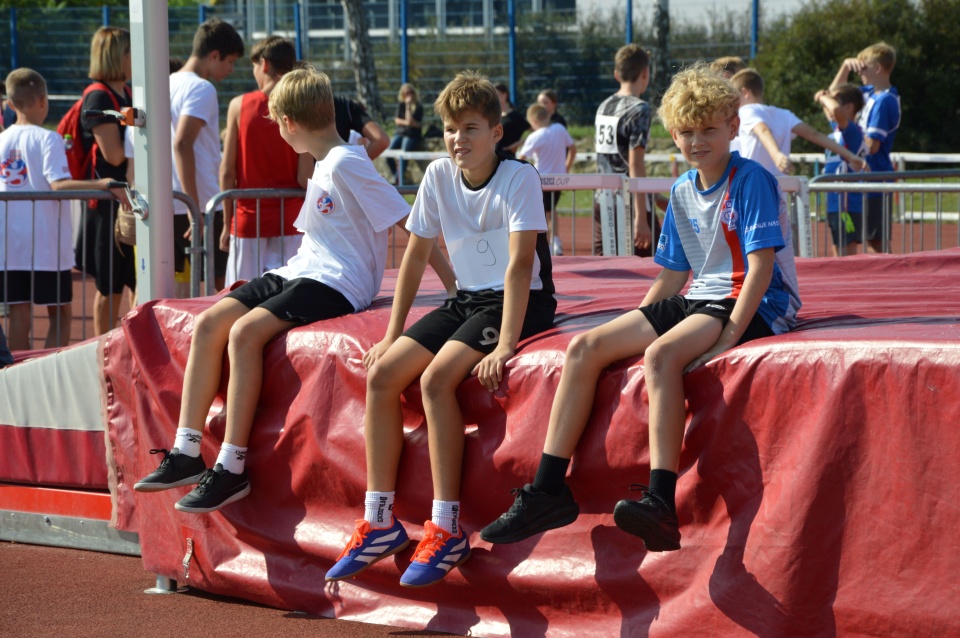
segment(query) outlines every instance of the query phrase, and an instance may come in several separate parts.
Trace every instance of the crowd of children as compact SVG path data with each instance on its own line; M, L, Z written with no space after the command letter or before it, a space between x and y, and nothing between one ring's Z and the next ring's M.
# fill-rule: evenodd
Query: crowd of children
M520 342L553 326L557 306L551 260L563 249L550 241L556 198L542 191L539 174L570 171L576 150L551 91L544 91L526 113L532 133L504 144L504 120L512 110L504 91L476 72L462 72L444 88L432 107L442 121L446 157L428 165L412 208L375 169L365 149L347 143L328 76L309 68L296 69L289 42L271 37L256 45L251 56L259 90L233 99L228 110L225 153L221 161L215 83L228 75L245 47L232 27L215 19L198 29L191 57L170 79L175 188L205 202L221 187L305 185L307 197L295 204L296 246L274 210L227 207L220 245L244 283L201 313L195 321L177 429L157 468L134 485L142 493L191 486L175 509L197 513L213 512L249 494L252 484L245 468L249 440L262 381L266 342L294 327L365 310L380 290L392 226L409 234L385 334L361 356L367 377L365 423L367 485L362 512L342 553L326 574L329 582L351 578L410 544L406 528L393 514L404 437L401 395L413 382L421 385L435 501L410 565L399 580L407 588L433 585L470 557L469 533L459 525L464 425L456 389L472 374L487 391L497 391ZM790 172L789 140L797 134L832 151L829 171L886 170L899 118L898 96L889 83L895 53L882 42L843 62L832 85L814 96L836 130L832 138L822 135L790 113L764 104L761 74L731 59L713 68L699 62L675 75L656 113L691 169L675 181L662 221L644 196L629 202L635 225L635 248L663 268L635 309L571 339L549 419L539 467L531 483L516 489L512 507L478 534L489 543L512 543L575 521L580 509L564 478L593 408L597 381L605 368L626 357L643 356L649 404L650 475L638 500L622 499L612 513L615 524L655 552L681 549L675 494L685 415L683 375L742 343L791 331L801 305L786 207L775 176ZM29 215L13 204L2 209L0 224L10 233L0 245L0 294L10 307L10 346L26 348L29 304L46 306L58 328L70 321L71 227L58 203L37 203ZM85 182L70 179L62 137L41 127L49 109L45 81L30 69L16 69L6 79L7 94L18 121L0 136L3 190L109 189L113 173ZM621 88L601 104L596 115L597 170L640 176L654 109L642 98L650 79L650 57L641 47L627 44L616 53L613 75ZM830 200L831 229L838 248L853 251L859 237L875 242L887 206L857 206L854 197ZM226 389L226 432L212 469L200 455L208 412L221 384L224 353L231 369ZM447 301L410 326L405 325L428 264L437 272L447 292ZM105 76L114 100L125 99L122 83L129 78L129 36L100 34L121 65ZM103 141L100 161L120 170L113 148L114 122L90 123L91 135ZM404 90L406 126L423 117ZM183 213L174 227L185 240L196 230ZM862 90L845 82L852 71L871 84ZM274 173L277 182L258 182L257 171ZM266 166L256 158L264 145L271 145Z

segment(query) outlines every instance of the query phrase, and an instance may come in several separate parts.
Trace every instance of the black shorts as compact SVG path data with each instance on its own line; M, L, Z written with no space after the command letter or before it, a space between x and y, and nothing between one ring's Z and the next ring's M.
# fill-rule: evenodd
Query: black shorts
M190 227L189 215L174 215L174 266L176 272L184 272L187 252L192 242L183 236ZM220 250L219 241L224 224L222 211L217 211L214 215L214 261L215 277L220 278L226 275L228 252ZM201 279L205 273L205 268L202 272Z
M543 191L542 196L543 204L545 212L555 211L557 203L560 199L561 193L560 191Z
M75 258L78 270L93 276L97 291L102 295L121 294L125 286L134 291L136 287L136 272L133 246L116 243L115 236L116 202L103 200L97 202L98 206L91 208L89 204L85 205L82 227L82 232L78 235L75 248Z
M834 245L839 246L846 246L852 243L861 243L863 236L863 216L861 212L845 213L827 212L827 219L830 229Z
M244 284L226 296L242 303L251 309L259 307L267 310L280 319L302 325L350 314L355 311L353 305L338 291L318 281L308 278L298 278L289 280L271 273L267 273Z
M884 218L886 217L888 229L892 229L893 209L891 194L887 193L878 196L867 196L867 241L882 241L884 234Z
M0 272L0 302L11 303L27 303L31 301L37 305L50 306L65 305L71 303L73 297L72 292L72 279L71 270L63 271L33 271L33 283L31 287L31 271L14 271Z
M660 337L688 317L697 314L702 314L721 319L725 326L736 303L736 299L702 300L690 300L680 295L676 295L639 309L651 324ZM757 312L752 319L738 343L739 345L755 339L772 336L775 334Z
M434 354L438 353L447 341L459 341L482 353L488 354L496 348L502 323L504 291L483 290L474 292L458 291L457 296L446 300L442 306L430 312L402 334L412 339ZM522 340L546 330L553 326L556 309L556 300L552 295L538 291L531 291L520 336Z

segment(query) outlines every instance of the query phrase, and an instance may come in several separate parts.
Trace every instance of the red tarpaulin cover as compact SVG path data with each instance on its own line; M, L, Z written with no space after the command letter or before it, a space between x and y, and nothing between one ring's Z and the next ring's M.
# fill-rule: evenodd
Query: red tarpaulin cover
M407 591L397 583L414 547L374 566L358 579L329 586L323 579L361 516L365 484L363 351L382 337L389 315L389 299L382 298L368 311L291 331L266 347L265 380L247 458L252 495L211 515L182 514L172 506L187 490L135 495L131 484L159 461L148 449L170 446L175 430L193 321L211 299L148 303L130 314L105 346L109 433L117 463L120 527L140 533L145 568L201 589L327 616L477 635L726 635L750 632L763 635L941 635L958 633L956 575L959 571L960 397L960 250L900 257L882 256L798 261L804 321L794 334L761 340L730 351L685 378L690 416L681 461L677 498L683 549L655 555L613 525L611 512L618 499L637 496L627 486L648 480L647 403L641 360L633 358L611 367L600 379L592 420L573 460L569 484L583 512L575 524L513 545L490 546L475 533L512 504L510 489L530 480L536 469L566 346L573 335L636 307L659 269L647 258L563 258L555 263L559 305L557 328L522 344L499 391L490 395L471 377L458 392L468 429L462 495L462 524L472 535L473 557L434 588ZM432 489L419 389L405 392L405 443L395 512L415 540L430 512ZM203 443L203 456L212 463L225 428L218 402ZM432 277L412 313L413 320L440 302L439 283ZM188 538L194 547L187 578L182 569ZM390 295L396 272L390 272L381 293Z

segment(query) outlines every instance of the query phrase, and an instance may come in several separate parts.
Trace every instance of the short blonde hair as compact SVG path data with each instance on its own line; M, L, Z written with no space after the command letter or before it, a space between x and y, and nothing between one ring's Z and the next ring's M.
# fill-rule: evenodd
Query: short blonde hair
M303 68L291 71L283 76L270 93L268 105L271 119L279 123L284 116L309 130L318 130L326 128L335 122L333 93L330 81L327 75L312 68Z
M21 110L32 106L39 100L47 95L46 83L40 73L28 68L20 68L10 72L7 76L5 82L5 88L8 100L16 109Z
M452 122L457 120L468 111L476 111L493 127L500 123L501 111L498 93L492 83L484 76L474 71L464 71L457 75L441 92L434 104L434 110L444 122Z
M896 63L896 52L894 48L885 42L880 42L871 45L862 50L857 57L860 60L867 63L878 62L887 73L891 73Z
M710 64L710 68L715 72L726 77L729 77L746 68L748 66L740 56L724 56L714 60Z
M730 83L715 73L703 62L698 62L675 75L669 87L663 96L658 111L658 116L668 130L700 126L705 123L721 119L728 121L737 115L740 102L740 96Z
M533 104L527 108L526 117L528 120L532 120L542 124L549 123L550 117L547 111L542 105L537 104Z
M745 89L757 99L762 99L765 91L765 83L761 75L756 69L750 68L745 68L733 75L729 80L730 84L737 90Z
M130 52L130 34L127 30L115 27L101 27L95 33L92 39L88 77L98 81L124 81L128 79L124 76L123 63L123 56Z

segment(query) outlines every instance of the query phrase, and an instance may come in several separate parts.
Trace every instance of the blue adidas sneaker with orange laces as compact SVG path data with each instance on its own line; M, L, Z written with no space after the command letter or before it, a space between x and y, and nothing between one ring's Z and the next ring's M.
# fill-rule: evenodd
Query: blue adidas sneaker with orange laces
M443 579L452 568L460 566L470 557L471 550L466 536L461 528L455 536L429 521L424 523L424 537L419 544L409 566L399 581L402 586L416 588L432 585Z
M357 575L378 561L400 552L409 544L410 540L403 527L395 517L392 525L385 529L373 529L367 520L357 520L353 536L339 556L336 563L326 574L325 579L329 581L343 580Z

